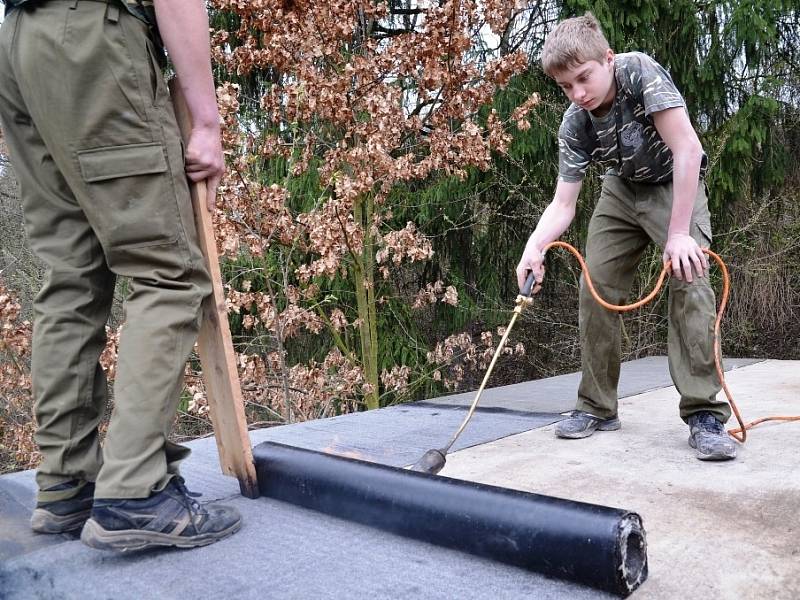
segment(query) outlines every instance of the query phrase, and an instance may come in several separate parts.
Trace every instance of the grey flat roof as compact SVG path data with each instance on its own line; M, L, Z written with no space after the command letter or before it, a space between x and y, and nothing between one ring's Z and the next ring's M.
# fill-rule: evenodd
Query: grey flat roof
M798 424L766 425L755 430L735 462L715 465L696 461L686 443L686 427L677 417L677 393L670 383L665 358L651 358L625 363L620 386L622 430L616 434L604 433L582 441L555 440L551 424L572 407L577 381L575 374L487 390L483 406L448 459L443 475L635 510L642 514L648 534L651 577L633 597L651 598L697 597L794 599L800 597L800 540L796 510L800 503L800 453L795 452ZM538 598L606 598L605 594L455 551L411 540L268 499L249 500L239 496L236 480L220 475L214 438L191 441L193 452L183 469L189 488L203 493L203 500L224 499L240 509L246 522L241 532L217 544L188 551L166 549L119 556L90 549L69 535L35 535L26 523L34 503L35 486L32 471L0 476L0 595L1 599L56 598L216 598L234 594L238 598ZM415 404L250 432L253 444L271 440L397 466L412 463L423 451L445 443L465 413L471 392ZM747 420L767 414L800 414L800 363L728 359L729 380Z

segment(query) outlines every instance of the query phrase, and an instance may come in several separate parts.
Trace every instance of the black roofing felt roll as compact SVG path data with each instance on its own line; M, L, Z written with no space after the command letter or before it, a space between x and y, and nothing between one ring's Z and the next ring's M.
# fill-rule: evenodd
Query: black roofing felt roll
M262 495L419 540L459 550L514 565L552 577L572 581L623 596L635 590L647 577L646 540L640 516L633 512L410 471L269 442L255 446L254 456Z

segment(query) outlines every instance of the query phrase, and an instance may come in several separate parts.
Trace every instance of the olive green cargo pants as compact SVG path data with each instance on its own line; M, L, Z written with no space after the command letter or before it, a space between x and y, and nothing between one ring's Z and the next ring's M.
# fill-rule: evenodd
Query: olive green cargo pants
M38 442L43 458L37 474L41 502L62 499L73 493L40 491L73 479L96 481L96 498L141 498L165 486L189 450L167 441L179 401L185 362L197 336L201 300L210 293L210 281L199 249L185 173L180 135L146 25L115 4L83 0L51 0L32 9L12 10L0 28L0 120L20 186L29 244L47 268L43 286L35 300L32 370ZM106 340L105 331L117 275L130 278L114 388L114 410L101 452L97 428L106 406L106 379L98 361Z
M590 221L586 249L586 261L594 284L601 297L615 305L627 302L637 266L651 240L664 249L672 208L672 184L637 184L612 176L605 176L597 206ZM706 277L693 277L692 283L669 278L668 352L670 375L680 395L680 416L685 420L697 411L708 410L724 423L729 419L731 413L729 404L715 400L721 386L715 369L713 333L716 309L714 293ZM594 300L581 278L579 320L582 354L582 378L579 388L577 409L607 418L617 414L617 387L620 371L620 324L618 314L602 307ZM691 221L690 234L701 247L709 247L712 240L710 217L704 185L700 183Z

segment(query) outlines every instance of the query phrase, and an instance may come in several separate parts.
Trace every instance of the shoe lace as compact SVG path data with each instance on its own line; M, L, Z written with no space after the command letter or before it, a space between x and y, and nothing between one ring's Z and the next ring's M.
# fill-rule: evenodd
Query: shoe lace
M700 430L711 433L717 434L721 434L725 433L723 424L719 421L710 413L701 413L698 417L697 426Z
M208 515L207 510L195 499L203 495L200 493L189 491L185 484L185 480L179 476L173 477L173 484L180 494L181 496L182 503L186 508L193 520L197 517L202 517Z

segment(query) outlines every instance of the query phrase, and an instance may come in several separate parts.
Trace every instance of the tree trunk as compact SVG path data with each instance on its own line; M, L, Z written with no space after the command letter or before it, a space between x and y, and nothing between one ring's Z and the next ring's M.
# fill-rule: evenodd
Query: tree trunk
M372 236L370 231L374 208L372 196L357 200L354 204L354 215L356 222L364 228L364 241L362 254L357 261L354 271L354 282L359 320L359 334L361 346L362 367L366 381L370 387L369 391L365 395L366 404L368 409L379 408L378 348L377 329L377 315L374 291L374 245Z

